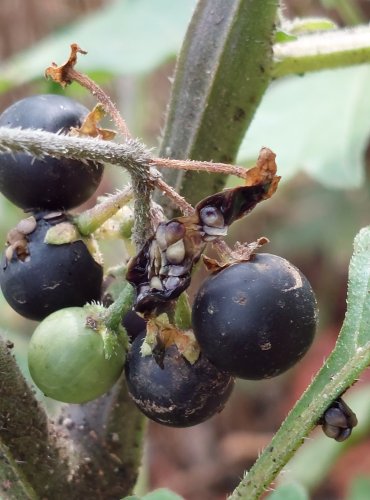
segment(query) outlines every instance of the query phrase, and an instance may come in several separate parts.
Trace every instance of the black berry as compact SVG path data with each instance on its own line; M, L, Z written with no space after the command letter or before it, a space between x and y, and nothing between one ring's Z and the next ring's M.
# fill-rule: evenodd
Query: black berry
M130 340L134 340L137 336L145 330L146 326L146 321L133 310L129 310L122 319L122 325L125 329Z
M182 356L174 344L165 349L160 364L154 355L142 356L140 350L145 336L140 335L133 343L127 359L125 370L128 385L131 396L138 407L147 417L161 424L177 427L186 427L198 424L208 419L216 413L222 410L233 389L234 381L230 376L217 370L203 355L192 365Z
M29 210L45 209L52 210L68 210L85 202L96 190L100 182L103 172L103 166L92 162L84 162L62 158L57 159L46 156L42 159L36 159L30 155L23 153L6 154L2 153L0 157L0 191L17 206ZM88 113L87 109L76 101L63 96L51 95L37 95L25 98L13 104L0 115L0 126L14 128L18 127L23 128L39 129L50 132L61 134L67 134L72 127L78 128Z
M317 309L315 296L307 279L296 267L281 257L263 253L253 255L250 261L237 263L222 270L204 282L197 293L193 306L192 317L194 332L203 352L219 369L227 371L237 377L248 379L259 379L273 377L287 370L303 357L313 341L317 320Z
M72 306L82 306L87 302L100 300L103 270L100 264L96 262L84 242L79 240L63 244L48 244L44 242L45 235L51 227L67 220L67 215L44 214L37 221L32 217L35 226L31 231L27 230L24 234L19 230L3 256L0 271L0 285L5 298L12 308L24 317L35 320L41 320L51 313L59 309Z

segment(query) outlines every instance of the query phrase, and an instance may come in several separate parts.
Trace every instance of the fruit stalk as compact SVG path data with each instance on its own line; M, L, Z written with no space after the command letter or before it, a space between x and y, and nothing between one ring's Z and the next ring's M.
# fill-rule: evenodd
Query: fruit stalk
M349 281L347 301L348 307L344 322L334 349L306 391L291 411L271 442L265 449L256 462L229 498L229 500L251 499L258 499L286 464L308 435L318 423L323 413L333 400L337 398L358 380L361 373L370 363L370 298L369 294L370 280L370 227L366 227L359 232L354 241L354 253L351 260L349 270Z
M118 297L108 309L105 316L104 322L107 328L113 331L117 331L121 323L122 319L132 308L134 297L134 291L131 285L127 284L121 292Z
M105 222L112 217L124 206L131 201L133 194L132 187L128 185L116 194L109 196L103 201L97 204L93 207L75 216L74 221L75 224L82 235L87 236L91 234L99 228Z

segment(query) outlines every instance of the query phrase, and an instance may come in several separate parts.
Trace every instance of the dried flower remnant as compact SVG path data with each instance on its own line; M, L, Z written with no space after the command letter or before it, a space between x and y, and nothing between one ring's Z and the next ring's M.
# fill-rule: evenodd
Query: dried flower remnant
M263 147L256 166L249 170L246 179L246 185L228 189L210 196L202 200L196 205L194 214L176 218L164 223L159 224L153 237L148 240L140 251L130 262L126 278L135 287L136 293L135 309L147 316L160 314L168 309L170 301L176 299L190 284L192 267L199 259L207 243L215 240L226 235L230 224L246 215L260 202L271 197L278 185L279 178L276 174L275 154Z

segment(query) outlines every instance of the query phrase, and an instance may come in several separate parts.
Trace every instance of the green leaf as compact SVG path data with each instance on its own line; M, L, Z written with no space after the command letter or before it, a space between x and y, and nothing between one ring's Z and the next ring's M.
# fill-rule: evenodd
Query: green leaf
M370 484L370 478L366 477L358 477L351 484L349 493L346 500L369 500Z
M278 29L275 34L275 35L274 39L275 43L283 43L295 40L297 39L297 36L292 34L289 32L283 29Z
M114 74L140 73L150 71L170 57L175 55L178 51L196 0L184 0L177 2L170 0L118 0L114 2L55 33L42 40L31 48L14 57L0 67L0 89L8 83L19 84L43 76L45 68L54 60L60 65L68 58L70 43L75 43L88 52L87 56L79 58L78 69L85 72L102 71Z
M302 77L291 77L275 82L266 93L239 151L238 163L249 163L256 157L261 146L269 146L277 155L278 171L285 181L302 170L327 187L336 188L357 188L364 182L364 157L370 134L370 101L368 97L368 89L370 85L370 67L365 65L342 69L323 71L306 75Z
M272 493L266 498L269 500L310 500L307 492L303 486L297 483L288 483L290 484L285 484L279 487Z

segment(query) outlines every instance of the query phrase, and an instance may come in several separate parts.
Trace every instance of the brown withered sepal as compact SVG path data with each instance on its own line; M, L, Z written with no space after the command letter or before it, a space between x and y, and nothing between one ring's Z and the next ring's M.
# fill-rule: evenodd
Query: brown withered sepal
M276 190L279 178L276 174L275 154L263 147L256 166L249 170L246 179L246 185L228 189L210 196L202 200L196 205L194 214L176 218L164 223L159 224L154 234L134 258L130 262L126 278L134 287L136 291L135 310L147 316L157 315L167 310L172 300L176 299L190 284L192 267L199 259L207 243L221 237L226 236L229 224L245 216L260 202L271 197Z

